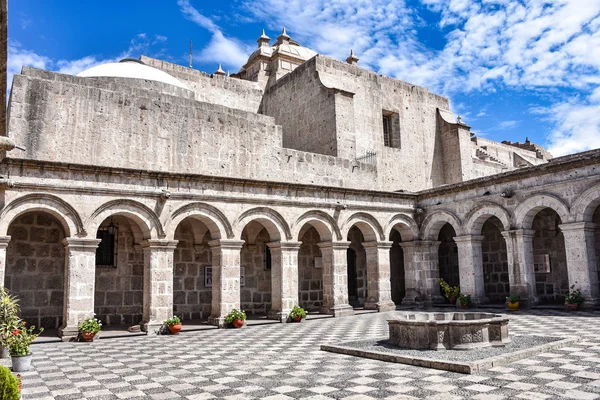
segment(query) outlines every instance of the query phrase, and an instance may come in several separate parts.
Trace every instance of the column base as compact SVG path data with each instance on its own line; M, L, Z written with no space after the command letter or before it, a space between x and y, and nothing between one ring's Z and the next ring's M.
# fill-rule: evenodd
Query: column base
M268 312L268 318L273 320L277 320L282 323L287 323L289 319L289 314L291 310L282 311L272 310Z
M155 334L159 334L162 326L163 326L163 323L154 321L149 321L151 322L145 322L141 324L140 323L141 330L147 333L148 334L154 333Z
M350 316L354 315L354 311L353 307L348 304L343 304L345 305L339 305L329 308L322 308L320 312L326 314L332 315L335 317Z
M208 319L208 324L211 325L216 326L219 328L226 328L227 324L223 316L215 316L211 315Z
M60 337L63 342L67 342L74 341L78 338L79 334L79 330L77 326L64 326L59 328L58 332L58 336Z
M370 302L368 301L364 303L364 309L377 310L378 312L395 311L396 307L395 303L390 300L386 300L388 301L374 302Z

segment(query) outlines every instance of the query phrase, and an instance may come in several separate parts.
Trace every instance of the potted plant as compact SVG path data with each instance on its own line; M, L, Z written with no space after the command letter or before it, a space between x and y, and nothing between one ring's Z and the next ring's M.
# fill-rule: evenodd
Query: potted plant
M571 311L576 310L582 305L584 301L584 297L581 293L580 288L575 288L575 284L570 287L570 291L568 295L565 299L565 305L566 309Z
M88 317L78 324L79 333L82 341L87 342L92 342L97 333L101 331L102 327L102 323L97 319L93 317Z
M174 335L175 335L179 334L181 329L182 329L182 324L180 318L176 316L173 316L173 317L164 321L164 323L168 328L170 333Z
M244 326L245 321L247 317L245 312L236 310L238 309L233 309L230 313L225 316L225 322L226 322L236 328L240 328Z
M21 385L20 375L14 376L8 368L0 365L0 398L4 400L19 400L21 396Z
M460 296L460 288L457 286L450 286L444 279L438 278L437 281L440 285L440 286L444 293L445 297L449 302L449 303L454 304L456 303L456 299Z
M461 308L468 308L472 307L472 302L471 297L470 295L466 295L460 294L459 297Z
M510 311L517 311L519 308L520 295L510 295L507 299L507 305Z
M32 354L29 349L30 345L39 335L44 330L41 327L38 334L34 334L35 326L26 327L26 322L20 321L16 329L12 331L8 339L9 349L12 361L12 367L14 372L24 372L30 369Z
M20 311L18 300L15 296L11 296L6 288L0 286L0 358L9 358L8 343L8 339L12 331L16 330L19 320L18 315Z
M289 315L290 319L295 322L300 322L303 320L302 319L306 318L307 312L302 308L297 305L295 305L291 311Z

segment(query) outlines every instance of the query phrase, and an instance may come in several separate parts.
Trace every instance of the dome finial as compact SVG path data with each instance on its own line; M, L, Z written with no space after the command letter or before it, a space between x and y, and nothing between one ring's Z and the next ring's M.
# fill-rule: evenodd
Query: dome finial
M219 75L223 76L225 75L225 71L222 68L222 64L220 63L219 62L217 71L214 72L213 75Z
M353 49L351 49L350 55L346 60L347 63L353 65L359 64L358 63L359 59L355 54Z
M282 32L277 38L277 42L278 44L285 43L289 43L291 37L287 34L286 29L284 26Z
M262 34L257 41L259 47L266 46L268 46L270 42L271 39L266 34L264 29L262 29Z

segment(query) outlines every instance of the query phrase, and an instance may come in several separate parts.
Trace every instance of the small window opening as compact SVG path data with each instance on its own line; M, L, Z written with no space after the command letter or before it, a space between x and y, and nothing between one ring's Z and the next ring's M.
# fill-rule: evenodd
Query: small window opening
M399 148L401 147L400 128L399 114L391 111L382 110L383 134L384 146L388 147Z
M116 230L101 229L97 231L97 239L102 239L96 250L96 266L102 268L117 268L116 256L117 248L117 239Z

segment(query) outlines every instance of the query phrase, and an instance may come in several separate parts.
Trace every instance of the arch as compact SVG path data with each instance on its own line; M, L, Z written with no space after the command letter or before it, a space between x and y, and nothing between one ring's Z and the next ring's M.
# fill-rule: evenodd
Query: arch
M511 217L507 210L495 203L491 202L486 202L479 204L470 211L465 218L464 229L464 233L468 235L481 235L482 228L484 224L492 215L500 220L505 231L511 229Z
M399 232L401 236L403 241L412 241L418 238L419 232L418 226L414 220L410 216L403 214L397 214L392 217L386 226L384 232L391 235L391 230L394 229Z
M185 205L175 211L165 225L166 236L169 240L173 240L177 228L184 219L190 217L199 220L205 224L210 232L212 239L220 239L224 236L228 239L233 239L234 235L233 230L227 218L220 210L213 206L205 203L196 202Z
M570 215L568 207L557 197L551 194L544 193L535 195L520 203L515 210L515 222L517 226L523 229L531 229L534 217L541 210L545 208L551 208L560 216L562 224L570 221Z
M441 228L447 223L453 227L456 234L458 236L462 235L461 225L462 225L458 217L449 211L443 210L438 210L427 216L423 222L421 230L423 240L437 240Z
M593 215L596 209L600 204L600 183L585 191L575 200L571 209L571 215L574 220L578 222L591 222L593 218Z
M96 232L103 221L112 215L120 215L125 216L135 221L142 231L144 239L156 238L165 239L166 235L159 219L152 209L143 204L133 200L125 199L111 200L97 208L87 221L85 226L89 232Z
M258 221L266 228L272 241L286 240L291 241L293 237L290 229L284 218L276 211L267 207L257 207L243 212L237 219L235 223L235 228L237 233L237 237L241 237L244 227L249 223L253 221Z
M346 239L352 226L356 225L361 231L366 242L375 241L385 241L385 235L381 226L377 219L368 213L359 212L350 216L343 225L341 230L342 234L342 238Z
M336 221L328 214L319 210L312 210L305 213L297 219L292 228L292 236L298 240L301 240L300 233L305 224L309 224L315 228L319 234L321 241L330 241L334 239L338 241L343 240L341 233Z
M23 214L28 212L41 211L49 213L53 216L60 222L67 238L73 235L80 237L86 236L86 232L81 218L76 210L69 204L58 197L52 195L35 193L26 195L16 199L9 203L2 211L0 215L0 236L6 236L10 225L16 218Z

